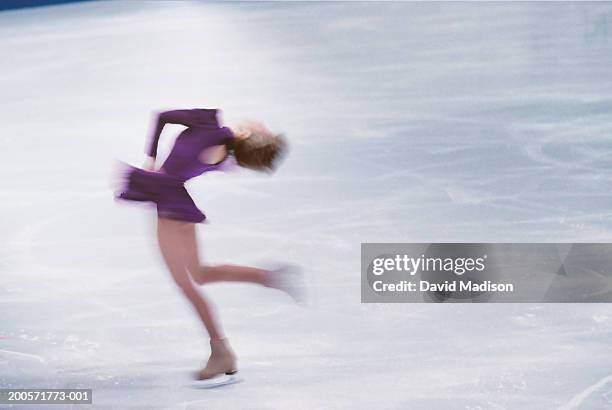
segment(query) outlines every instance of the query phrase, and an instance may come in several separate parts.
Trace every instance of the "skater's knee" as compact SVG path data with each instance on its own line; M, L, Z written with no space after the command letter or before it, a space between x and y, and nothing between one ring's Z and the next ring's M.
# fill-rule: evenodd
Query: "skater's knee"
M199 271L198 282L201 284L220 281L222 280L222 271L225 265L205 265L199 267Z
M199 267L199 281L201 284L213 282L216 280L216 272L214 268L214 266L205 265Z
M191 281L188 277L183 277L179 278L175 277L174 279L176 284L182 292L188 296L193 293L195 289L192 282Z

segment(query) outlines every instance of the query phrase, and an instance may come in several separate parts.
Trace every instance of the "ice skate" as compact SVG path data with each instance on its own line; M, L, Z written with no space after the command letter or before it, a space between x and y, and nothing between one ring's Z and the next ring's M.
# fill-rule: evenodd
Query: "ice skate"
M207 380L219 375L232 375L237 373L236 357L229 344L226 338L219 340L210 340L211 350L211 354L204 369L203 369L196 374L196 380Z
M293 265L286 265L268 272L268 286L282 291L286 293L297 303L301 305L305 304L306 299L304 277L300 267Z

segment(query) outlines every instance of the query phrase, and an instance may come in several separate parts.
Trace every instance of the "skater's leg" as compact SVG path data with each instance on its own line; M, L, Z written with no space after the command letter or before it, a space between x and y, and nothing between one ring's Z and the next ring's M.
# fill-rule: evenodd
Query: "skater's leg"
M196 309L210 336L211 354L205 367L194 376L198 379L208 379L224 373L231 374L237 372L236 357L229 344L228 340L223 337L221 330L214 317L211 307L195 287L186 268L188 253L184 250L192 245L185 242L184 232L194 229L192 224L162 218L158 218L158 238L161 251L175 281Z
M272 270L267 270L250 267L234 265L227 265L209 266L201 264L199 258L196 232L194 224L187 224L181 228L180 233L183 237L180 242L184 244L183 248L186 253L186 267L195 282L201 285L209 283L225 281L230 282L249 282L280 290L286 293L299 303L305 303L305 298L303 278L298 267L288 265Z
M199 266L194 269L193 268L189 271L191 272L195 271L194 279L198 284L202 284L225 281L230 282L249 282L259 284L265 286L269 286L269 278L268 271L258 268L235 265L226 265L206 266Z
M215 319L211 306L198 291L192 282L186 269L186 254L184 250L185 245L182 241L184 237L181 232L185 230L185 225L194 225L188 223L162 218L158 218L158 241L161 252L167 266L171 273L174 280L181 290L193 305L206 328L211 339L216 340L222 339L223 335L221 330Z
M187 254L187 269L196 283L201 284L223 281L248 282L269 286L269 271L257 268L233 265L226 265L210 266L202 265L199 258L196 229L194 224L189 224L184 226L181 232L183 238L181 242L185 244L184 249Z

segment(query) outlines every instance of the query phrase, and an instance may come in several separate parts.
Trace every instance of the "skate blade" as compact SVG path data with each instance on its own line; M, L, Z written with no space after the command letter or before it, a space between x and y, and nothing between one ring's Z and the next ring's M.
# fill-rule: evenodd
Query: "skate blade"
M191 383L191 388L204 389L211 389L233 384L239 383L244 380L235 373L233 374L223 374L210 379L200 380L196 380Z

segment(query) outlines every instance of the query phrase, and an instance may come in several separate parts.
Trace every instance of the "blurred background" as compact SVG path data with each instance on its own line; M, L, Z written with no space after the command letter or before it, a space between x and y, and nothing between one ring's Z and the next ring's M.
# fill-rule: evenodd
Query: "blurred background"
M156 1L120 2L97 1L0 11L1 158L0 279L0 386L93 388L94 405L100 408L282 408L489 409L610 408L612 399L611 309L607 304L488 305L360 304L360 242L609 242L611 238L612 73L612 5L605 3L202 2ZM226 125L251 117L287 134L293 150L281 170L270 178L245 171L210 174L190 182L189 191L211 222L199 227L202 257L209 263L237 263L264 266L280 260L303 265L310 288L310 308L299 309L284 295L261 287L217 283L203 289L217 306L246 382L210 392L189 389L190 374L208 359L207 338L194 313L170 280L154 245L155 212L138 206L120 206L113 201L112 169L115 158L140 165L154 112L169 108L221 108ZM167 126L160 145L160 161L166 155L180 126Z

